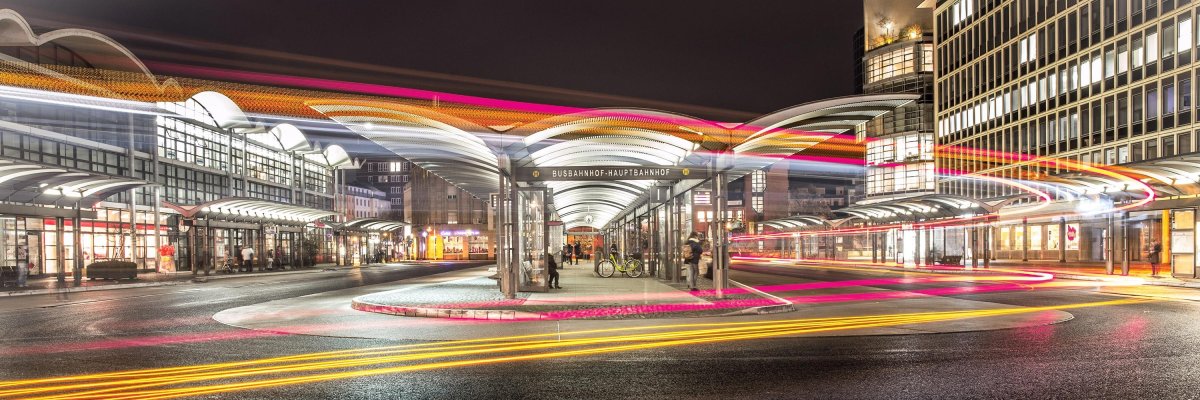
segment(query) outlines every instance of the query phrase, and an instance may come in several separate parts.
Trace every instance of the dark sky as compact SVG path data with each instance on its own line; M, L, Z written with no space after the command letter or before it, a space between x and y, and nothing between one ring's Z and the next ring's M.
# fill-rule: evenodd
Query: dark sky
M16 9L38 27L88 27L119 39L145 60L204 65L396 85L508 99L582 106L639 106L665 109L732 122L808 101L852 93L852 35L861 25L861 1L765 0L739 1L661 0L553 1L241 0L0 0L0 7ZM620 97L554 91L546 88L570 89ZM491 80L534 85L538 87L514 87ZM416 71L427 71L449 75L431 77Z

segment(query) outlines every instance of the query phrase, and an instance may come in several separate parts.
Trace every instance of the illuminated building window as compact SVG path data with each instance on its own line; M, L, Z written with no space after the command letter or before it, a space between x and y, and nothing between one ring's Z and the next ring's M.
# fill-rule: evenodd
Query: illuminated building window
M870 57L867 64L867 75L869 84L882 80L915 72L914 67L915 63L914 46L905 46L901 48L879 54ZM932 56L929 57L930 62L932 62Z
M752 194L751 205L754 210L761 213L764 209L763 198L763 193L765 193L766 179L766 171L762 170L755 170L751 176L751 190Z
M951 13L953 20L953 24L957 26L974 14L973 0L961 0L953 5L951 9Z

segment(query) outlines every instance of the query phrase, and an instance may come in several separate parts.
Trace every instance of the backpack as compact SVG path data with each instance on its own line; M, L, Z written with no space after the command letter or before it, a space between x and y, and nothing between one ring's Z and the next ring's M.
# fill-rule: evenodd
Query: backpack
M693 256L692 252L692 248L690 244L684 244L681 250L681 254L684 260L688 260L692 258Z

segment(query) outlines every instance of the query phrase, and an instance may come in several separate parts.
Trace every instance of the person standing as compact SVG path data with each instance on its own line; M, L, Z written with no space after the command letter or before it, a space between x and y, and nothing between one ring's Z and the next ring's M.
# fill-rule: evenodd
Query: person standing
M688 286L691 291L698 291L697 280L699 272L699 264L703 250L700 241L700 235L697 231L690 234L683 250L684 262L688 268Z
M242 272L244 265L244 260L242 256L242 247L237 245L234 249L234 255L233 253L234 261L234 265L237 269L238 272Z
M241 250L241 254L243 261L243 266L247 272L253 272L253 259L255 252L251 247L247 246Z
M28 277L32 264L33 263L18 263L17 280L17 287L23 288L27 286L27 281Z
M549 272L548 287L550 288L563 289L559 284L559 276L557 264L553 255L548 253L546 255L548 274Z
M568 243L563 245L562 254L562 263L564 266L570 263L573 256L573 247Z
M576 240L573 247L573 251L572 255L574 259L574 262L577 266L579 258L581 258L582 254L582 249L580 243Z
M1148 252L1148 256L1149 262L1151 266L1152 272L1152 277L1159 277L1159 266L1161 255L1161 245L1157 242L1152 242L1151 246Z

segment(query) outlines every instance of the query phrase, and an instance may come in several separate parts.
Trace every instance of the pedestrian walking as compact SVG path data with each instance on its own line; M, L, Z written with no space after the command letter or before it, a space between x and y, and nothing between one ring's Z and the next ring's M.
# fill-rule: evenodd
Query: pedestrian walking
M573 247L569 243L563 245L562 254L562 263L564 266L570 263L573 256Z
M700 235L697 231L690 234L682 250L683 259L688 268L688 286L691 291L698 291L697 280L699 272L699 264L703 250L700 241Z
M560 285L558 267L554 257L552 254L547 253L546 256L548 274L549 272L548 287L550 288L563 289Z
M578 265L579 259L582 255L582 249L580 244L578 241L574 243L573 249L573 253L572 253L574 261L575 264Z
M251 247L247 246L241 250L241 254L243 265L247 272L253 272L253 260L255 252Z
M1159 277L1159 266L1161 255L1161 244L1157 242L1152 242L1151 246L1148 252L1148 258L1151 266L1152 272L1152 277Z

